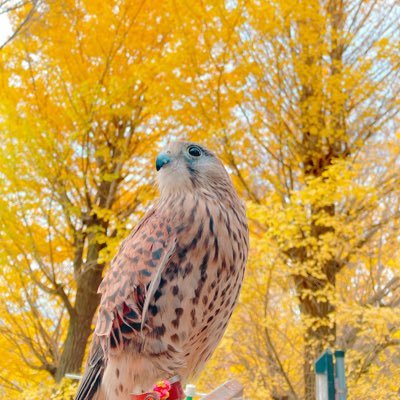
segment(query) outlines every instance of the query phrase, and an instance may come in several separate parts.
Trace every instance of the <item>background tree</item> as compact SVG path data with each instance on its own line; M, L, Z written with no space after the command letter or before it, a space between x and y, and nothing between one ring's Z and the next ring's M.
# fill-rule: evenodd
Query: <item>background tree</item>
M161 57L169 58L166 46L170 24L162 5L155 7L143 1L111 2L44 2L34 24L1 53L2 118L1 231L2 278L4 293L1 330L9 345L32 370L47 371L58 381L68 372L79 372L99 299L97 292L103 271L121 238L131 226L128 222L136 219L153 192L152 181L147 174L152 170L156 146L164 132L155 117L153 110L169 100L163 97Z
M5 38L1 38L2 40L0 43L0 50L13 40L20 32L22 32L28 28L28 25L32 20L38 7L40 6L40 0L20 0L22 1L14 0L2 0L0 3L0 22L2 25L8 23L8 16L12 16L15 14L19 14L20 16L18 24L15 24L14 28L11 32L7 32ZM3 25L1 30L3 34Z
M182 28L187 36L197 36L199 45L192 51L186 70L191 77L191 102L188 92L181 92L182 119L191 127L192 134L200 137L203 131L212 132L244 195L250 200L249 215L253 223L253 256L242 307L232 328L234 363L241 372L275 398L315 398L312 364L316 356L327 346L341 346L354 351L350 371L357 376L361 364L371 365L370 359L376 360L380 352L399 343L392 337L396 330L398 284L391 278L398 275L397 248L399 162L397 125L399 83L398 30L399 8L397 2L353 1L286 1L214 3L183 11L181 19L191 21ZM367 315L371 305L380 309L374 311L386 333L385 339L375 332ZM366 268L364 256L376 254L378 248L392 261L371 261L370 268ZM355 327L358 344L346 340L347 333ZM371 330L372 337L362 347L362 329ZM353 293L355 282L363 282L366 274L370 282ZM234 348L248 337L254 338L253 345ZM186 117L188 108L197 110L189 122ZM290 286L286 278L292 276Z

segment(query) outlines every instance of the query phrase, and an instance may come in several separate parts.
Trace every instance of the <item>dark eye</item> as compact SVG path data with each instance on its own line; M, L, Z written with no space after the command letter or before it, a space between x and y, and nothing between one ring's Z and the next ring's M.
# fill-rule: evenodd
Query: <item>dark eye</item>
M191 146L188 148L188 152L191 156L196 157L200 157L202 153L201 149L199 147L195 146Z

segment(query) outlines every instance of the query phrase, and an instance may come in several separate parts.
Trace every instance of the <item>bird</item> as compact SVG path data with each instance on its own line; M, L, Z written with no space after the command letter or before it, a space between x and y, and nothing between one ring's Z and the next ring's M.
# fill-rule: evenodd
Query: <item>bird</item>
M202 145L190 142L174 141L165 146L156 158L157 182L160 196L122 243L99 287L101 297L97 321L84 374L74 400L130 400L130 393L143 393L151 389L155 382L178 375L182 382L197 376L211 356L223 335L235 306L243 280L248 255L249 241L248 226L245 209L223 164L215 154Z

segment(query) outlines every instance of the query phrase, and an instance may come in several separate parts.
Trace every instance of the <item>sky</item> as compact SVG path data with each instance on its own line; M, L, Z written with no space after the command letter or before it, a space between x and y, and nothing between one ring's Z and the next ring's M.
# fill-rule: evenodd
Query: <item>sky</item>
M0 14L0 46L4 43L11 34L12 32L11 25L8 18L6 14Z

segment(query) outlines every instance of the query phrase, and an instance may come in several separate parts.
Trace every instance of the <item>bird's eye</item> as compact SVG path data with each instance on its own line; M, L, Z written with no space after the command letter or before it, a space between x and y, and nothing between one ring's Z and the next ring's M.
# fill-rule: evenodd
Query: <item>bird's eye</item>
M197 146L191 146L188 148L188 152L191 156L196 157L200 157L202 153L201 149Z

